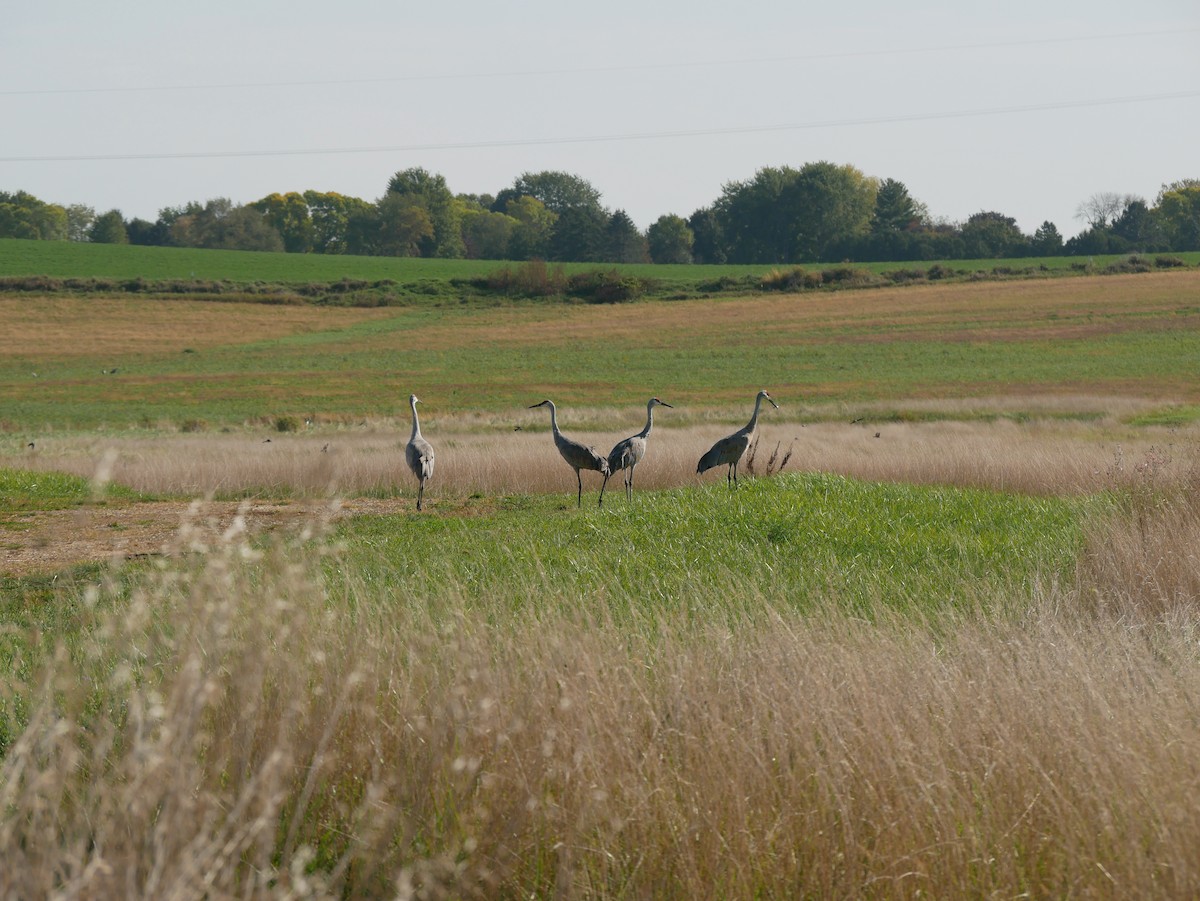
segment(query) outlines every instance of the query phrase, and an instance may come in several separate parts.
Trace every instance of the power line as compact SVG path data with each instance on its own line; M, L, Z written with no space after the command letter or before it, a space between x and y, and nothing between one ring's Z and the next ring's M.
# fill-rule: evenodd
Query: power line
M164 85L52 88L16 90L0 90L0 96L34 96L90 94L151 93L191 91L362 85L434 81L535 77L646 71L656 71L820 61L839 59L928 54L956 51L1059 45L1100 41L1183 35L1200 32L1200 26L1173 29L1003 41L892 48L877 50L853 50L811 54L636 64L629 65L544 69L512 70L466 73L425 73L367 78L261 81Z
M1073 100L965 110L823 120L810 122L704 128L646 132L617 133L601 135L447 142L367 147L161 152L149 153L41 155L0 157L0 163L20 163L197 159L398 153L467 149L601 143L825 129L992 116L1186 99L1200 97L1200 90L1083 100Z

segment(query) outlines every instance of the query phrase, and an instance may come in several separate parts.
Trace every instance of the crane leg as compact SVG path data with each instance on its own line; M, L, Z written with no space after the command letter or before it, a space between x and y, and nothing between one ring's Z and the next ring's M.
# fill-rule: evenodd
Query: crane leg
M423 482L419 485L416 508L418 511L422 510L423 498L424 485Z
M598 507L602 506L604 493L607 482L609 480L611 473L605 475L602 484L598 505Z
M577 507L581 507L581 501L582 487L581 474L579 470L576 470L577 476L578 487L577 500Z
M635 467L631 466L628 471L628 474L626 479L627 499L631 501L632 497L632 488L634 472Z

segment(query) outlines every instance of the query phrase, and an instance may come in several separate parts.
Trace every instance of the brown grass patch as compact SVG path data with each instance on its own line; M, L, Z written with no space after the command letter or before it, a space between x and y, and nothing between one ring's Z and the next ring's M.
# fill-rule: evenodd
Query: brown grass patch
M471 321L419 328L421 345L432 350L505 344L518 346L592 340L602 333L607 341L644 343L652 339L674 347L682 336L711 338L736 334L741 341L759 332L770 335L773 342L801 342L866 328L888 330L879 340L894 340L898 333L912 339L946 338L963 331L979 337L1035 337L1048 339L1151 326L1147 320L1162 319L1155 327L1182 327L1184 321L1194 323L1200 301L1200 270L1084 278L915 286L885 290L858 290L826 294L778 295L696 300L620 306L578 306L495 309L472 317ZM376 336L369 341L378 347L413 339L409 334ZM1181 320L1179 313L1190 308L1190 313ZM861 340L878 340L867 333Z
M861 422L788 423L762 416L759 429L761 462L776 448L792 452L788 470L832 472L863 479L966 486L1032 493L1083 493L1103 489L1118 464L1128 467L1166 447L1174 458L1170 469L1184 473L1200 429L1129 429L1107 419L1095 423L1049 419L914 423L872 422L868 411ZM380 422L370 427L323 429L302 433L187 433L146 437L70 437L41 439L33 452L10 444L7 465L63 471L90 478L103 456L113 452L112 480L145 493L200 496L259 492L267 496L408 493L414 486L402 458L409 425ZM461 498L475 494L560 493L574 487L574 473L557 454L541 411L522 411L502 426L496 417L431 418L422 425L437 454L435 475L427 494L432 498ZM697 484L696 461L716 440L743 424L723 413L679 428L667 424L670 412L658 415L647 455L636 471L635 489L665 489ZM621 430L574 427L563 421L563 432L605 454L619 441L641 428L632 422ZM599 411L575 410L570 417L583 421L601 417ZM585 488L597 489L600 476L584 473Z

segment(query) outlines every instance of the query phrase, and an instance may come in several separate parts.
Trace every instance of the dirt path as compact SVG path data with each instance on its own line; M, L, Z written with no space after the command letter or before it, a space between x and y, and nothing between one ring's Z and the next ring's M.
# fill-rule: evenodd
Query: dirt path
M169 555L184 546L198 543L212 546L234 525L239 515L246 530L252 534L276 530L297 530L314 521L357 515L397 513L412 509L412 499L357 499L341 501L335 507L327 502L168 501L82 507L68 510L19 512L6 517L9 527L0 530L0 575L22 575L51 572L82 563L102 562L151 555Z

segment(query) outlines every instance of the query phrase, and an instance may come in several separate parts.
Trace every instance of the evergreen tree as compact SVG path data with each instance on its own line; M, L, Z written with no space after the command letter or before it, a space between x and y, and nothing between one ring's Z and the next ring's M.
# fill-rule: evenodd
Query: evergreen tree
M610 262L625 263L642 263L647 261L648 255L645 238L624 210L617 210L609 218L606 229L605 240L605 259Z
M1036 256L1054 256L1062 254L1064 245L1063 239L1054 223L1047 220L1036 230L1030 245L1031 253Z

